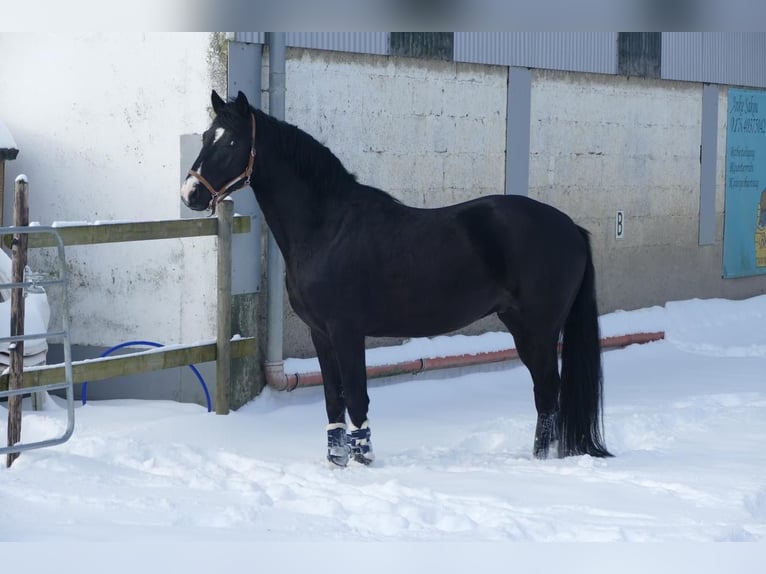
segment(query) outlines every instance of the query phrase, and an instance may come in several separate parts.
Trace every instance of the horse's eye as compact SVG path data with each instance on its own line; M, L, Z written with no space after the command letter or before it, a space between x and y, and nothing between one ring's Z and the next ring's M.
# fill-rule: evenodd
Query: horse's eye
M229 143L229 147L234 147L236 144L236 140L231 140Z

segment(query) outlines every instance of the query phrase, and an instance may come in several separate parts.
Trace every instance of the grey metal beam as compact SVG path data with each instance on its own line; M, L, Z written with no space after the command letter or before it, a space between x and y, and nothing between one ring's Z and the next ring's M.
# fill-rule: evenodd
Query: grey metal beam
M239 215L245 215L251 217L251 231L247 234L234 235L232 246L233 260L240 262L232 268L232 294L256 293L260 290L261 270L260 257L252 255L261 253L261 227L263 218L254 195L249 188L231 196L234 202L234 211ZM228 51L228 82L227 89L229 97L235 97L239 91L243 92L254 107L260 108L262 89L261 81L262 63L262 45L237 42L229 42Z
M531 93L531 71L526 68L509 67L508 76L506 143L506 181L505 194L527 195L529 180L530 119Z
M699 228L699 245L710 245L715 243L716 222L715 205L718 126L718 112L719 86L715 84L707 84L703 86L702 101L702 109L701 150Z

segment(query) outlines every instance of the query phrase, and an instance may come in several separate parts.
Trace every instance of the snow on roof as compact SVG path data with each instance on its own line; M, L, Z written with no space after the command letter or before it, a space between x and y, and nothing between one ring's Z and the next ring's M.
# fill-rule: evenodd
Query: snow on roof
M16 143L8 129L2 121L0 121L0 161L5 160L11 160L15 159L18 153L18 149Z

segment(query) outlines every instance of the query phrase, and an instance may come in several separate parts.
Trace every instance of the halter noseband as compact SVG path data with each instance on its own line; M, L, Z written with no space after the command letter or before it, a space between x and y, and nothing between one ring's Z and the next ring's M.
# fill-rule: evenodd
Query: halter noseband
M250 185L250 179L252 174L256 152L255 147L256 127L255 116L251 112L251 127L252 141L248 161L245 170L240 174L217 190L197 171L190 169L187 174L194 177L205 186L211 195L210 203L208 207L214 215L217 203L235 191L230 189L244 179L242 187Z

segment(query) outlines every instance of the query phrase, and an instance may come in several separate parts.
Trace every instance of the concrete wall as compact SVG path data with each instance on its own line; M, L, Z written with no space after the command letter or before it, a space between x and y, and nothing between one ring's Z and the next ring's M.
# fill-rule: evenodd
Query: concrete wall
M12 189L13 178L22 171L30 177L30 219L49 226L53 222L174 219L179 217L179 135L203 129L209 121L207 108L211 86L225 86L225 54L220 53L219 36L207 34L124 33L0 34L0 113L21 149L17 160L6 165L6 189ZM214 238L69 248L67 254L71 276L70 309L73 344L107 346L134 338L148 338L167 343L193 342L215 336L215 310L207 302L215 294ZM52 270L46 251L31 253L32 266ZM6 224L10 224L12 194L7 194L5 205Z
M439 61L298 49L289 49L286 76L286 118L327 145L362 182L385 190L409 205L433 207L454 203L489 194L504 193L505 171L505 135L507 68ZM287 308L285 316L285 357L305 356L314 354L306 326ZM264 58L264 88L268 85L268 59ZM472 332L481 331L482 325L475 325ZM372 346L387 340L370 340Z
M600 310L633 309L678 299L716 297L743 298L766 291L766 278L721 279L725 163L726 89L720 89L716 205L716 243L699 246L700 164L702 84L608 75L533 70L530 111L529 196L561 208L591 232L597 273ZM326 143L361 181L384 189L408 204L429 207L462 201L484 194L504 192L507 68L295 49L288 52L287 79L287 119ZM306 356L314 354L307 330L288 307L285 312L285 356ZM468 333L504 329L498 321L490 317L462 331ZM615 239L616 210L624 212L624 238ZM374 346L392 341L371 339L367 344ZM267 64L263 80L267 87Z
M436 207L492 193L502 193L504 185L505 129L507 68L498 66L482 66L449 62L295 49L289 49L287 67L286 118L326 144L362 182L381 188L410 205Z
M680 299L717 297L742 298L765 292L766 280L762 277L726 281L721 278L726 132L726 90L722 88L719 104L717 188L716 193L716 243L708 246L699 246L700 156L702 99L702 84L601 75L579 74L536 70L532 79L529 196L557 206L591 231L598 281L600 310L632 309ZM615 211L624 210L624 239L615 239Z

